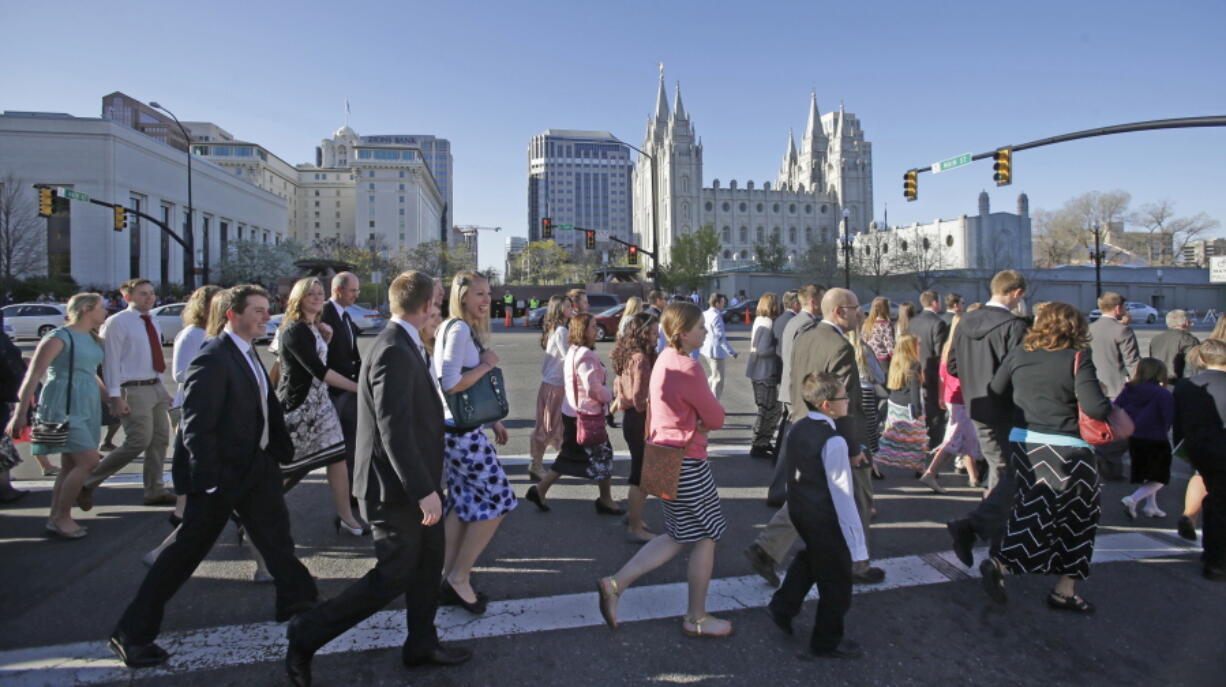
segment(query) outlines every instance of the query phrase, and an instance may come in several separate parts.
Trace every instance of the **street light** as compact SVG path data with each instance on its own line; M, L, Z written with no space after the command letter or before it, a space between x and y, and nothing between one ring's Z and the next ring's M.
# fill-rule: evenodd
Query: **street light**
M1095 247L1091 255L1095 265L1095 282L1096 286L1095 299L1102 295L1101 269L1104 253L1100 247L1100 226L1097 222L1092 225L1092 231L1095 243Z
M843 229L843 247L845 267L845 288L850 289L851 254L852 248L852 244L849 232L849 219L850 211L846 208L842 209Z
M153 108L162 110L172 118L185 138L187 145L188 228L183 238L185 245L183 252L183 272L183 288L189 292L194 290L194 274L195 268L194 251L194 212L192 190L192 166L191 137L175 115L157 102L153 101L148 104ZM204 260L204 273L206 281L208 274L207 249Z
M652 207L651 211L652 223L652 240L651 244L653 264L653 287L658 289L659 255L658 233L657 168L656 157L631 144L625 142L614 136L613 140L634 150L641 155L648 157L651 163L651 187Z

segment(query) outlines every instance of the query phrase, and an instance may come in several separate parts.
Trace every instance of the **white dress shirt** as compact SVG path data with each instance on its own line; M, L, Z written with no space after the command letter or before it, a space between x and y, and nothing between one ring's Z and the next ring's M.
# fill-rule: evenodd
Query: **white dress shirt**
M701 354L706 357L714 359L721 359L735 356L735 352L727 340L726 333L721 311L714 307L710 307L702 313L706 330L706 337L700 349Z
M110 397L120 397L122 384L131 381L143 381L161 377L153 368L152 351L145 324L140 312L132 305L106 319L100 330L100 335L103 339L104 358L103 363L103 379ZM161 333L155 318L151 318L160 346Z
M825 443L822 453L822 460L827 479L827 483L842 533L853 561L868 560L866 541L853 494L852 477L846 441L836 434ZM836 426L832 418L822 413L810 410L808 417L815 420L826 422L832 429Z

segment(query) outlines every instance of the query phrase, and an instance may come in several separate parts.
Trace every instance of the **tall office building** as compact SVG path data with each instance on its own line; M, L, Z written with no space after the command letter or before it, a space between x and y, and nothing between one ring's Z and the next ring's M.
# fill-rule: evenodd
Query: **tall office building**
M540 218L551 217L554 225L571 224L578 228L597 230L598 236L611 235L629 241L632 237L631 199L633 164L630 158L630 149L608 132L550 129L533 137L529 149L528 221L530 241L540 240ZM555 232L555 240L562 246L571 248L582 247L580 231Z
M444 211L443 228L438 240L447 241L447 228L454 225L453 180L453 161L449 140L429 135L374 135L361 137L361 143L366 144L397 145L414 147L420 150L422 159L432 174L440 193L445 200L446 206Z
M170 117L147 105L120 92L114 92L102 97L102 118L141 132L159 141L184 152L188 151L188 143L181 130Z

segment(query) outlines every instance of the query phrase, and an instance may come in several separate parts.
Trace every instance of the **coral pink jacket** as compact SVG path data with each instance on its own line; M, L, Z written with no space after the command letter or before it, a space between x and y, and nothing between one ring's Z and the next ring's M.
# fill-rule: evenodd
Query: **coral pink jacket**
M703 459L707 458L707 434L694 431L700 418L708 430L721 429L725 420L725 411L710 389L700 363L670 347L661 352L652 370L650 381L650 414L649 441L657 444L678 447L684 446L693 438L686 453L689 458Z

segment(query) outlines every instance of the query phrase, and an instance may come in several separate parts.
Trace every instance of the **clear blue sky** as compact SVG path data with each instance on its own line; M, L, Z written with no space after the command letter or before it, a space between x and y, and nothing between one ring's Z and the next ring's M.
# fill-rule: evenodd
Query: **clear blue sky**
M503 234L482 234L481 264L501 267L505 235L526 235L526 149L531 136L548 128L603 129L638 144L656 92L657 62L665 62L669 89L680 79L685 103L705 147L705 180L774 180L790 127L802 131L811 88L825 113L842 103L859 117L874 150L876 216L888 205L891 225L975 212L978 191L988 189L995 209L1012 209L1018 192L1028 192L1032 209L1054 208L1083 191L1125 189L1137 205L1162 198L1174 199L1181 215L1204 211L1226 223L1226 129L1200 129L1124 134L1015 154L1013 187L994 188L989 161L939 175L921 174L918 203L901 198L901 172L954 155L1107 124L1180 116L1226 114L1226 3L1216 0L1135 3L1115 2L946 3L650 1L592 2L211 2L61 2L55 5L0 0L5 40L0 43L0 108L99 116L101 96L117 89L143 101L161 101L184 119L214 121L241 138L261 143L291 163L312 162L317 143L344 123L344 101L353 104L352 126L361 134L428 132L454 143L456 222L504 227Z

